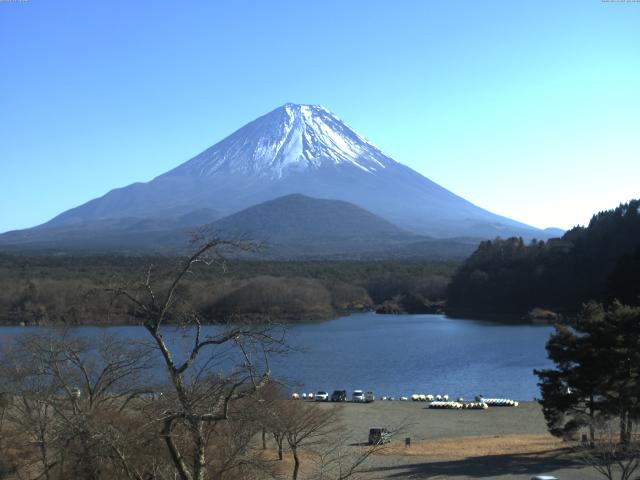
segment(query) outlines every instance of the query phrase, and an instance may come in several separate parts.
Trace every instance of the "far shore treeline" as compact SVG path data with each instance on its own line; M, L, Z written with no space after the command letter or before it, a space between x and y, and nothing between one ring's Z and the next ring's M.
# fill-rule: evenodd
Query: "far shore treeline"
M211 322L246 321L260 322L269 321L287 322L321 320L352 312L374 310L383 313L428 313L445 311L455 316L490 316L512 320L520 319L533 309L548 310L567 316L579 312L583 304L590 301L609 303L616 299L628 305L640 305L640 200L634 200L615 209L595 214L587 227L575 227L560 238L526 243L520 238L499 239L482 242L474 253L463 262L443 261L257 261L233 260L224 266L200 269L183 286L185 298ZM168 280L179 259L167 257L100 255L89 256L0 254L0 325L123 324L136 322L131 310L109 292L113 289L143 281L151 266L153 278Z
M227 264L200 268L186 281L180 294L210 322L241 321L272 321L283 322L322 320L351 312L372 310L378 308L399 312L416 313L426 311L444 300L447 286L457 265L453 262L358 262L354 261L256 262L233 260ZM180 259L122 256L34 256L0 255L0 324L8 325L95 324L115 324L138 323L121 300L114 300L110 290L144 281L150 266L153 278L167 284Z

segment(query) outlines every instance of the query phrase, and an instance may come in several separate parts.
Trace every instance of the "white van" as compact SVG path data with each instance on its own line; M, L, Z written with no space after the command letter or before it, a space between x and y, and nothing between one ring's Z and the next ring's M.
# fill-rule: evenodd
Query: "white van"
M365 396L363 391L361 390L354 390L352 396L352 402L357 403L364 403L365 401Z

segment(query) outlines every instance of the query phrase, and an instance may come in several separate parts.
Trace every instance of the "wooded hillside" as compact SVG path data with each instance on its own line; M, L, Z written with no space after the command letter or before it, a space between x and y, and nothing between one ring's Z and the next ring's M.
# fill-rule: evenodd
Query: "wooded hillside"
M451 310L461 312L469 311L492 313L524 313L535 307L539 307L568 312L578 311L583 303L592 300L608 303L616 298L627 304L636 305L640 303L640 200L634 200L617 208L594 215L587 227L577 227L567 232L562 238L525 244L521 238L500 239L482 242L476 251L460 266L448 289L448 305Z

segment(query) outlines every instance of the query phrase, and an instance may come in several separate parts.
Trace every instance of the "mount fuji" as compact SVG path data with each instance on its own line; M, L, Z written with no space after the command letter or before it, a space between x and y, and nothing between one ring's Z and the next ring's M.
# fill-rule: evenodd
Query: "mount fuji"
M149 231L177 231L210 223L267 201L293 194L348 202L398 227L410 235L420 235L438 239L460 237L476 239L513 236L543 239L549 237L549 233L482 209L386 155L323 106L286 104L256 119L188 161L146 183L137 183L110 191L105 195L62 213L45 224L26 230L10 232L0 236L0 245L36 243L43 246L54 239L56 244L99 236L105 231L116 234L120 245L126 245L128 232L134 237Z

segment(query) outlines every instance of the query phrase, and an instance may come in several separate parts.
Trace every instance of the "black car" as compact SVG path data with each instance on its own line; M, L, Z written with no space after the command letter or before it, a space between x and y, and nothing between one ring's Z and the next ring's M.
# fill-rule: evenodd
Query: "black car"
M331 397L331 401L334 402L345 402L347 399L347 392L344 390L336 390L332 393Z
M392 434L385 428L371 428L369 432L368 443L372 445L378 445L390 442Z

